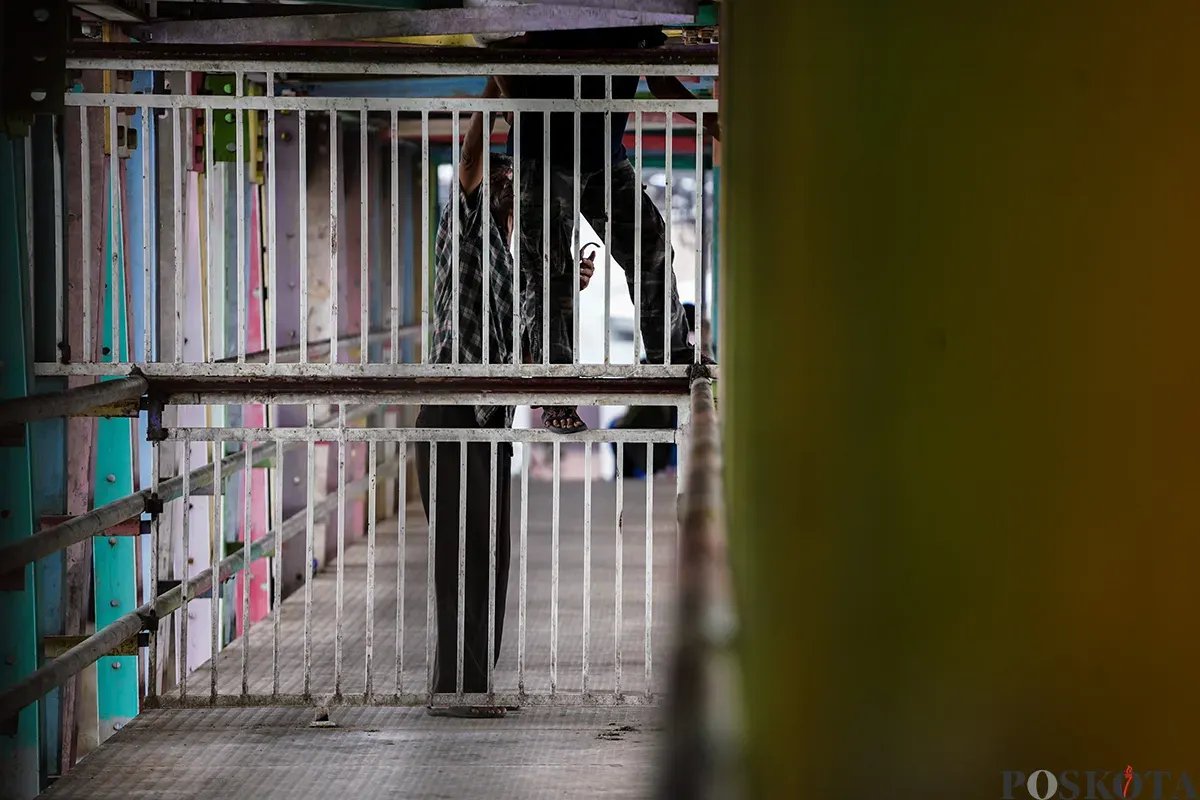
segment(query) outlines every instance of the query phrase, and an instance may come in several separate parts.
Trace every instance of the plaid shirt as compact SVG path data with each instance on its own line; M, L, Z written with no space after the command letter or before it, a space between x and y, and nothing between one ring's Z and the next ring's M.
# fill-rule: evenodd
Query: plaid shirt
M513 265L506 232L487 209L481 209L482 187L471 193L459 192L459 283L458 362L464 364L483 364L483 273L483 224L488 223L491 292L489 302L490 349L487 358L490 364L512 363ZM446 205L440 219L435 246L435 276L433 329L430 359L432 363L452 363L454 350L453 291L453 200ZM481 427L496 427L498 413L505 427L511 427L515 409L509 406L480 406L475 406L476 420Z

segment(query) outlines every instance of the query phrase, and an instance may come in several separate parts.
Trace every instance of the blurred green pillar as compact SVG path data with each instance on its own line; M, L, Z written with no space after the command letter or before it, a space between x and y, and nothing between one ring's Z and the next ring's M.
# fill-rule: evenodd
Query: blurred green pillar
M1002 770L1185 770L1200 790L1195 728L1200 716L1200 282L1200 4L1187 0L1139 3L1024 0L1002 3L846 0L728 0L722 3L722 402L730 542L741 614L749 761L756 798L996 798L1004 796Z

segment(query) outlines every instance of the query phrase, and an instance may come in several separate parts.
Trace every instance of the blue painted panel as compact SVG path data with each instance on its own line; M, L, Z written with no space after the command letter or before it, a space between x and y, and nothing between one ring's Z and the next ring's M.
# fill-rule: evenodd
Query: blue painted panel
M129 272L131 276L133 329L131 348L135 360L143 361L145 325L150 324L150 352L145 360L157 359L157 276L157 195L155 191L145 192L145 187L157 186L156 120L152 112L147 119L147 129L143 130L141 111L132 115L132 127L137 133L138 148L126 162L126 208L129 225ZM147 440L148 417L144 411L137 419L138 489L152 486L152 446ZM140 537L136 545L141 550L141 603L150 600L150 572L151 546L150 537ZM133 78L132 91L149 94L152 90L152 72L136 71ZM151 319L147 320L145 312L145 269L147 256L150 264L149 288L151 303ZM148 199L149 225L148 247L144 251L145 239L143 204ZM148 160L148 170L143 170L143 150Z
M135 556L135 537L94 537L93 552L96 627L101 628L137 608ZM112 269L105 270L102 344L106 362L129 354L127 262L124 244L121 193L108 186L110 173L106 167L104 178L107 186L108 210L105 221L106 265L112 265L114 252L117 258L115 276L116 306L111 302L112 292L109 282L115 280ZM93 508L133 494L134 427L129 419L101 419L97 423ZM99 734L102 742L139 712L138 656L102 657L97 663ZM117 341L113 342L112 317L114 310L117 315ZM112 220L115 216L117 223L114 237Z
M0 297L0 399L27 396L31 369L26 337L28 278L25 267L23 195L19 172L23 159L23 144L0 134L0 275L3 282ZM0 593L0 652L0 690L13 685L37 668L37 610L35 592L35 564L24 568L24 587ZM39 726L40 703L34 703L19 712L16 734L0 736L0 783L8 797L25 799L35 797L40 789L39 764ZM0 498L0 545L28 536L33 526L30 452L28 445L0 448Z

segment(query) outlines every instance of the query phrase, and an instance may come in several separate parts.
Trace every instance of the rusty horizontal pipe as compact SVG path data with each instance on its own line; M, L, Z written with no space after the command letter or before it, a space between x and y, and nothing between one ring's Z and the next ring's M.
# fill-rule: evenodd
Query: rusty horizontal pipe
M142 375L131 375L126 377L103 381L58 392L28 396L0 402L0 426L33 422L48 419L81 415L88 411L138 399L146 393L149 384Z
M594 393L654 396L665 395L680 397L688 392L688 378L655 377L590 378L586 377L497 377L440 375L425 377L376 375L369 376L213 376L150 377L150 393L154 396L230 394L252 392L263 402L269 402L272 394L311 395L316 398L331 394L369 396L373 394L394 396L406 393L460 393L466 395L493 393L522 393L536 398L539 394L590 394Z
M8 719L55 688L60 686L87 667L145 629L154 629L160 621L181 607L183 598L182 586L175 586L150 602L119 618L36 671L0 695L0 721ZM266 535L255 541L249 549L249 560L246 547L221 560L217 566L217 583L229 579L255 560L274 554L275 532L270 530ZM210 567L189 580L187 596L193 598L212 589L214 569ZM290 517L281 527L281 541L287 541L306 529L307 509ZM370 490L370 476L365 476L345 486L348 498L360 495ZM333 495L313 507L313 513L322 515L334 511L339 496ZM391 477L398 474L398 459L392 459L379 466L376 477ZM243 454L230 457L242 460ZM211 465L207 470L211 479Z

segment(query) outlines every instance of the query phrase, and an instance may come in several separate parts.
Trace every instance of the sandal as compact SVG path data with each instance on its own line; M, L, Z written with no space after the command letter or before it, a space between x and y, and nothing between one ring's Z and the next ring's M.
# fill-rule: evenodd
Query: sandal
M440 707L428 706L427 715L438 717L447 717L465 719L496 719L503 718L507 712L506 706L462 706Z
M582 420L574 407L566 406L542 406L542 423L545 428L559 434L572 434L587 430L587 426Z

